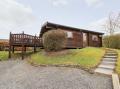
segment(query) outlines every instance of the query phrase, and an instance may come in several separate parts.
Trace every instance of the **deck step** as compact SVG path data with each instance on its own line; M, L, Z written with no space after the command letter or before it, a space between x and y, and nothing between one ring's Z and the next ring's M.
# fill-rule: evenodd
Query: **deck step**
M114 71L110 69L102 68L98 68L94 71L97 73L105 74L109 75L113 75L112 74Z
M98 66L98 68L102 68L109 69L114 69L115 67L115 65L108 65L110 66L102 64Z

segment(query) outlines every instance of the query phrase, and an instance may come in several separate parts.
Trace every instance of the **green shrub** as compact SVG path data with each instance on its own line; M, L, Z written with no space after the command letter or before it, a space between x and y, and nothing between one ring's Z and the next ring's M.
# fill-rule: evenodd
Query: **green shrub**
M46 51L56 51L60 50L65 47L67 36L65 32L59 29L55 30L51 30L45 33L44 32L43 39L43 45Z
M116 35L106 36L104 37L103 42L104 46L110 48L120 49L120 34L114 34Z

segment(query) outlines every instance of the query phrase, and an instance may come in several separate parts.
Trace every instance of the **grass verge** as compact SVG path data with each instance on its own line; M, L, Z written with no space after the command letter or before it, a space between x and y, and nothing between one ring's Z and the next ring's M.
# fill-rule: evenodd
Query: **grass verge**
M120 50L117 50L118 54L117 65L115 70L119 75L120 77Z
M3 61L8 59L8 52L6 51L0 51L0 61Z
M3 61L8 60L8 56L9 52L7 51L0 51L0 61ZM12 57L13 59L17 59L21 58L21 51L15 51L15 53L12 53ZM27 57L35 53L31 51L27 51L25 54L25 57Z
M68 50L70 51L69 53L64 55L50 56L44 54L44 51L42 51L38 53L32 55L30 60L28 61L31 63L38 65L78 65L84 68L85 68L89 69L94 67L98 65L100 63L101 59L101 58L104 54L105 53L105 49L101 48L97 48L89 47L88 48L78 49L72 49Z

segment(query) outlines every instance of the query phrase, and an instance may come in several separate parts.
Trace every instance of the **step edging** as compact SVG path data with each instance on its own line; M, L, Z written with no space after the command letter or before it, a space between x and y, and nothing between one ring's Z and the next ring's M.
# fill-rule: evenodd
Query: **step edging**
M112 76L113 89L120 89L120 83L119 79L118 74L113 73Z

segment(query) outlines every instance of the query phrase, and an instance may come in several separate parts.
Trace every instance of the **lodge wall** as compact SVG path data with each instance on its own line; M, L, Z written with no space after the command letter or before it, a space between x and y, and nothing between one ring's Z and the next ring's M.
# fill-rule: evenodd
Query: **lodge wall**
M55 29L57 30L58 29L62 30L66 32L72 32L73 37L69 38L67 38L66 48L82 48L87 46L96 47L102 47L102 37L100 37L100 34L93 33L89 32L86 32L78 30L70 29L60 28L54 27L56 28L52 27L50 27L46 28L46 29L43 34L42 32L43 35L45 32L50 30ZM87 35L87 40L86 38L87 42L87 44L88 45L84 46L83 41L83 33L86 33Z

